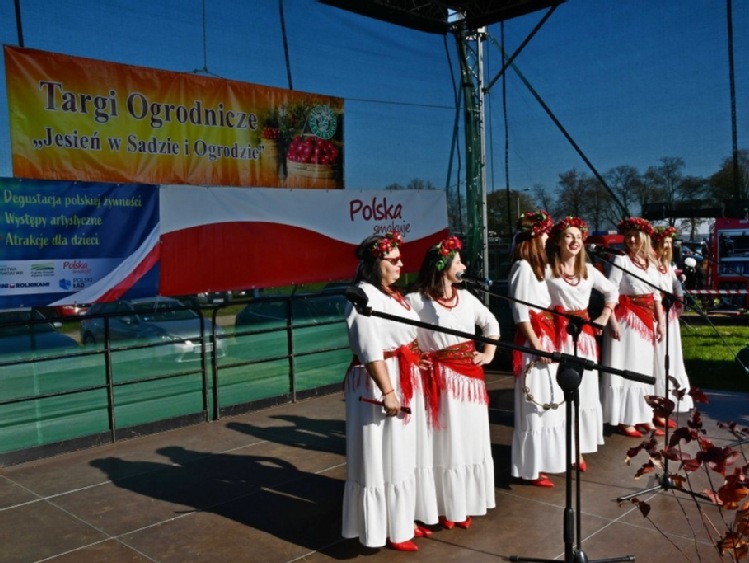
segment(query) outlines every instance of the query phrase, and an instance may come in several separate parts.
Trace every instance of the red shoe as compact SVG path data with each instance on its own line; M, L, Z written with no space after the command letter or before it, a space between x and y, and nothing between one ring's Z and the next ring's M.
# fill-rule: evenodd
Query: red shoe
M470 515L465 521L461 522L456 522L455 525L456 526L463 529L468 529L471 525L472 521Z
M582 472L586 472L588 468L587 464L585 460L584 460L577 464L573 464L572 467L574 469L578 467L579 464L579 471Z
M665 427L665 419L659 418L654 418L653 422L655 426L663 428ZM668 419L668 428L671 429L675 429L677 426L677 422L672 419Z
M643 434L649 434L652 432L654 436L664 436L665 432L662 430L657 428L653 428L645 424L639 424L635 426L637 430Z
M439 523L443 528L448 529L452 529L455 525L454 521L447 520L444 516L440 516L439 519Z
M418 551L418 546L409 540L401 542L393 542L388 538L386 541L386 546L390 549L401 551Z
M430 529L419 525L415 525L414 530L414 537L431 537L433 533Z
M527 483L534 486L541 487L550 488L555 486L553 482L546 477L540 477L534 480L526 480Z
M639 438L643 436L641 432L636 428L628 427L623 425L619 425L619 429L621 433L628 437L635 438Z

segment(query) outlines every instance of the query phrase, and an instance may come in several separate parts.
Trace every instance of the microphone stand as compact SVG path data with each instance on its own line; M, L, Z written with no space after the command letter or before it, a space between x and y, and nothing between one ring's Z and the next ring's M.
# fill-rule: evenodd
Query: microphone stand
M557 382L564 391L566 407L565 440L566 463L565 478L566 482L563 533L565 563L604 563L636 560L633 555L590 561L581 548L581 530L579 464L576 464L576 494L577 518L572 503L571 473L572 469L572 406L574 403L575 441L579 452L579 410L577 390L585 369L598 369L636 381L653 384L656 379L643 374L602 366L590 360L577 356L577 342L583 323L596 324L567 314L570 320L566 328L573 338L574 354L541 352L527 347L501 342L497 339L493 339L425 322L373 310L368 304L368 298L361 288L349 287L345 293L346 298L355 306L359 314L378 317L461 337L551 359L560 364L557 374ZM509 561L532 561L545 562L550 560L525 558L512 555Z
M662 301L665 332L664 372L665 382L665 399L670 401L670 385L669 324L668 320L671 308L678 298L671 292L665 291L648 281L613 262L597 257L598 259L604 261L641 281L662 294ZM669 473L669 455L663 455L663 476L654 475L655 485L630 494L617 497L617 502L621 502L650 492L661 491L678 490L692 497L710 501L710 498L702 494L676 486ZM668 448L669 440L669 425L673 408L667 408L663 411L665 415L664 434L664 443Z

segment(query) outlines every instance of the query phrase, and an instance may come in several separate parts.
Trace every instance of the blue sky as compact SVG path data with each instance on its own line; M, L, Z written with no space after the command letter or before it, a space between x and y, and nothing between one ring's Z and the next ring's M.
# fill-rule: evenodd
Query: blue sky
M667 155L684 158L686 175L708 176L731 154L731 135L725 2L718 0L569 0L559 8L515 62L600 172L625 163L643 171ZM454 38L447 36L450 58L446 55L443 37L410 30L305 0L284 1L293 88L345 98L345 185L351 189L381 188L420 177L439 187L456 183L457 160L452 161L453 176L448 177L455 112L451 72L458 69ZM21 0L25 47L182 72L204 68L222 78L280 87L288 87L277 0L205 0L206 51L204 47L202 0L84 0L61 2ZM540 184L553 189L560 173L571 169L586 170L586 166L512 71L507 76L510 186L521 189ZM749 2L734 1L734 46L739 147L749 148ZM502 93L499 81L487 95L489 190L505 188ZM0 85L0 176L10 176L8 115L4 79ZM536 13L505 23L505 44L510 52L521 43L543 14ZM18 45L13 0L0 0L0 42ZM485 48L489 80L500 66L500 52L488 43ZM499 24L488 28L491 37L500 41Z

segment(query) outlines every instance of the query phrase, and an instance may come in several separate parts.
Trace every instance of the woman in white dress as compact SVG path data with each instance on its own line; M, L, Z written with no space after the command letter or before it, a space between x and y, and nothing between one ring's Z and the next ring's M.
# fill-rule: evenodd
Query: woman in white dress
M668 345L669 374L671 378L668 382L669 392L668 400L673 401L673 413L688 412L693 408L693 400L689 393L691 388L683 359L681 334L679 318L683 310L683 288L677 277L673 263L673 237L677 230L671 226L655 227L652 237L653 248L658 260L657 266L661 288L673 302L668 311L664 338L656 348L655 369L655 394L659 397L666 397L666 378L665 365L666 345ZM667 420L662 416L654 416L655 426L664 427ZM676 421L670 418L668 422L670 428L676 428Z
M430 329L418 328L419 347L431 368L429 383L425 386L427 413L432 429L434 458L433 463L440 525L448 529L455 527L469 528L472 516L486 515L488 509L495 507L494 484L494 466L491 449L488 409L488 398L482 366L492 362L497 345L485 343L481 351L477 350L473 340ZM408 299L421 321L472 335L478 325L487 339L499 340L499 322L485 305L469 292L455 286L460 283L459 275L466 270L460 256L461 242L457 237L450 237L428 250L422 263L414 292L408 295Z
M345 378L347 471L343 503L342 535L347 538L358 538L363 546L378 547L387 545L390 549L415 552L418 548L411 538L431 535L431 531L417 524L416 504L423 492L416 471L418 448L426 446L426 440L418 431L426 427L420 371L420 357L415 326L378 317L359 314L356 308L350 307L346 317L350 345L355 356ZM397 232L390 232L383 236L367 237L355 251L360 262L355 280L356 286L364 292L372 309L392 315L417 320L417 315L393 284L399 279L402 264L400 257L401 235ZM412 414L405 413L402 407L411 408ZM433 520L436 524L436 500Z
M562 405L564 395L556 380L557 365L545 357L515 350L513 354L513 369L515 377L514 408L514 424L511 463L511 475L536 486L553 488L554 484L545 473L562 473L566 470L565 433L565 409ZM531 349L550 353L555 351L555 332L552 314L548 310L551 301L546 281L548 264L545 247L553 222L547 211L539 210L522 214L519 218L509 282L509 291L514 321L516 325L515 344Z
M601 315L593 321L602 327L607 324L618 299L618 290L601 272L588 262L584 246L588 231L587 223L580 218L567 216L555 225L550 236L549 270L547 281L552 309L589 321L588 306L592 289L599 291L604 296L604 305ZM581 454L596 452L599 445L603 444L603 425L598 376L596 371L585 370L578 389L579 427L579 448L578 463L580 471L587 471L587 465ZM594 328L589 323L582 323L577 345L577 356L599 362L599 350ZM554 318L557 326L557 339L559 352L575 355L573 336L567 330L569 319L564 316L558 316Z
M608 279L620 290L619 302L611 318L604 339L603 364L619 370L627 370L654 377L655 346L663 337L662 309L660 292L656 291L658 280L655 257L650 242L652 227L647 220L637 217L629 217L619 222L618 229L624 236L627 255L615 256ZM634 381L605 371L602 375L601 393L604 421L618 428L626 436L637 438L652 430L653 409L646 401L646 396L654 395L654 385ZM663 431L655 428L654 435L662 435Z

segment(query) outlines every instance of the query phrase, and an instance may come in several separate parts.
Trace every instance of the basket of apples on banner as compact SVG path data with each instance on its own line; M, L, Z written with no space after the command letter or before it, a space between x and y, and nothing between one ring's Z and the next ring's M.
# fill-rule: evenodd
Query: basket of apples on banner
M339 149L332 141L320 138L312 134L296 135L292 140L287 151L287 171L289 176L294 175L317 180L335 180L338 171Z

